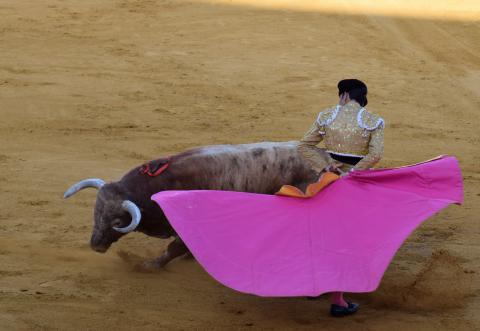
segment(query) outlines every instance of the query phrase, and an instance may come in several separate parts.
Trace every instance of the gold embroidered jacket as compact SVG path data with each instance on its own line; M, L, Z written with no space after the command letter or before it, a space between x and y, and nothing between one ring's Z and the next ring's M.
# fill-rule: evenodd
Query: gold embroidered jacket
M367 169L371 167L380 160L383 155L384 125L384 120L377 115L370 112L360 106L357 102L352 100L343 106L338 106L321 111L317 118L301 140L298 148L300 153L311 165L315 171L320 172L325 168L325 160L319 152L316 145L323 140L327 151L342 155L363 157L363 159L352 168L355 169Z

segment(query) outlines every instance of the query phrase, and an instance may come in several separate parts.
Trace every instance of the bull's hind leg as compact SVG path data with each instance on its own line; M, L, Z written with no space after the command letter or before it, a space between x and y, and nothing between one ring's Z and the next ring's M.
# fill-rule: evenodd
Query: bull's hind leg
M145 266L149 268L159 269L162 268L172 260L189 252L188 248L186 246L183 242L179 237L175 237L175 238L168 246L165 252L159 257L153 260L146 262Z

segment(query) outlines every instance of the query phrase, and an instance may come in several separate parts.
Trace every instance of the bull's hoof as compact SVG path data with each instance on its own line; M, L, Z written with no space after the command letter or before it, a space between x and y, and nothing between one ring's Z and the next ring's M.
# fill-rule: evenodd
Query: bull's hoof
M195 258L191 252L188 252L183 255L183 259L188 260L190 260L195 259Z
M164 268L167 263L161 258L155 258L157 259L148 260L144 262L137 265L135 269L138 271L143 272L148 272L152 273L153 272L157 272L164 269Z

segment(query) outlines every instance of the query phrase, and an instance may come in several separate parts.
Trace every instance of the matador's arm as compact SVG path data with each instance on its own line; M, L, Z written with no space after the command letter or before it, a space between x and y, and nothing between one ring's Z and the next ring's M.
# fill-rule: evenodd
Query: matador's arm
M369 149L368 153L360 162L356 164L353 170L358 170L369 169L374 165L382 158L384 150L384 127L385 126L381 125L373 131L370 138L369 145Z
M325 169L330 163L326 155L323 150L315 146L323 140L323 136L319 133L323 131L323 127L319 125L319 124L316 120L305 134L301 140L298 146L298 150L302 157L309 163L313 170L319 173Z

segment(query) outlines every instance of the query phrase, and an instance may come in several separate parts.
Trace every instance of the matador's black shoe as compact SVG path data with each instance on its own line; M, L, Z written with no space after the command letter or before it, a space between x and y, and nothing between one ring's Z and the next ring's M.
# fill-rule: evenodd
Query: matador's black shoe
M331 316L336 317L342 317L353 314L357 312L360 304L347 302L348 306L348 307L333 304L332 303L330 312Z

